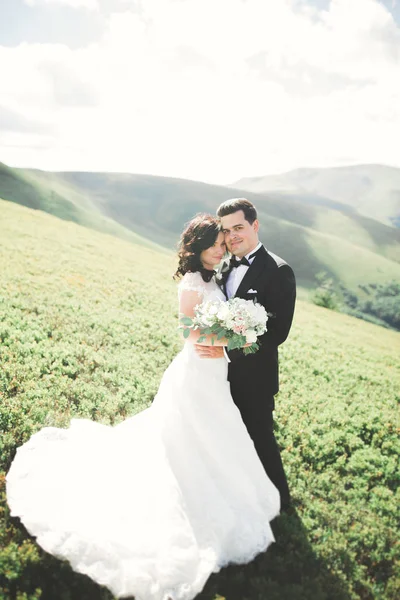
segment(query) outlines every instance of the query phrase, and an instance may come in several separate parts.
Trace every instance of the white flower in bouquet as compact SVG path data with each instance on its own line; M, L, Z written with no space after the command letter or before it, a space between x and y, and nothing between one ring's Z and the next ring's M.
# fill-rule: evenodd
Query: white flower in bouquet
M227 302L221 302L217 314L217 318L222 321L228 318L229 316L229 307Z
M202 343L207 335L212 335L211 341L212 345L216 339L226 338L228 350L241 348L247 354L256 352L259 348L257 337L266 332L268 316L263 306L250 300L246 300L239 298L234 298L224 302L220 300L208 301L196 306L194 310L195 314L193 318L185 316L181 319L184 338L188 337L191 329L199 331L200 336L198 342Z
M249 343L253 344L254 343L257 341L257 334L255 330L253 329L249 329L246 333L246 342Z

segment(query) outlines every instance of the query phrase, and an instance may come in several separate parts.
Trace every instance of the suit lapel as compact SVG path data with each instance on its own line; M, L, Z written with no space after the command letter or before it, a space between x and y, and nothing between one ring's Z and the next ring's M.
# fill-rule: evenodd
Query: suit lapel
M225 296L228 300L227 285L227 281L229 274L229 272L224 279L223 281L222 288Z
M255 257L252 263L245 274L234 296L237 297L243 297L248 290L252 288L260 275L265 269L267 252L264 246L262 246Z
M221 288L227 299L227 290L226 288L227 280L231 270L229 268L229 261L225 261L223 265L222 266L219 280L217 280L218 284Z

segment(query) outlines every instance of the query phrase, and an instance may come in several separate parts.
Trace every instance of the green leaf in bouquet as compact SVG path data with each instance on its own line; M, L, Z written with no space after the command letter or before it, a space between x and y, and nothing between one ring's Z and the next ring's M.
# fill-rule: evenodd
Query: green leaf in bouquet
M236 350L241 347L239 340L238 341L237 337L232 337L228 342L228 350Z
M228 350L238 349L243 347L244 346L246 342L246 338L245 337L241 335L235 334L232 338L228 340Z
M227 333L225 329L224 328L220 328L217 333L217 340L219 340L223 338L224 337L226 337L226 333Z
M190 333L190 328L185 328L183 331L183 335L185 339L189 337Z
M202 334L208 335L212 333L213 333L213 331L211 327L205 327L207 328L202 328L201 331Z
M244 355L253 354L258 351L259 347L259 345L255 342L256 343L252 343L251 346L244 347L243 349Z
M238 347L242 347L245 346L246 342L246 337L242 335L238 337L241 339L239 340L240 346Z
M189 317L185 317L187 316L180 318L180 322L184 324L182 325L191 326L193 322L193 320Z
M205 341L206 340L206 336L203 336L203 335L199 337L197 341L197 343L201 343Z

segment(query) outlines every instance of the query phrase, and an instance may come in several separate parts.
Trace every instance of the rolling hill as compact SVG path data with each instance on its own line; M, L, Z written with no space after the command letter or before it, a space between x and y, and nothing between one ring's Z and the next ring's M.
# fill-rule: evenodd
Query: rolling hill
M90 228L151 247L156 247L160 248L156 242L152 242L146 237L138 236L134 231L127 228L103 214L97 208L90 198L81 192L63 184L55 174L47 173L47 181L39 176L35 177L35 172L31 173L22 169L13 169L0 162L0 197L27 207L46 212L65 220L74 222Z
M17 448L42 426L68 427L71 418L89 418L111 426L149 406L165 369L183 343L177 332L176 287L171 277L176 262L170 254L104 234L11 202L0 201L2 284L0 294L0 343L2 366L0 373L0 600L24 599L111 600L110 593L41 550L17 520L10 518L5 495L5 476ZM310 600L396 600L399 588L396 486L399 482L398 462L398 407L400 334L302 301L297 303L291 334L281 349L281 390L276 401L276 433L296 508L293 514L284 515L272 522L277 543L247 566L231 566L212 576L197 600L244 598L251 600ZM107 471L102 484L107 489Z
M3 166L0 178L0 196L34 208L40 209L90 227L129 239L134 234L170 249L174 247L184 223L200 210L214 213L219 203L230 197L243 195L244 191L185 180L144 175L101 173L54 173L25 169L13 169ZM347 287L355 290L359 284L380 283L400 278L400 230L387 226L340 205L325 206L304 204L286 196L270 194L257 194L250 192L246 196L258 207L261 226L261 238L267 247L284 257L294 268L299 284L306 289L316 286L315 274L323 270Z
M280 193L284 196L289 196L305 204L330 206L334 203L340 203L361 214L389 225L400 227L400 168L371 164L329 168L301 168L278 175L244 178L234 183L232 187L259 193Z

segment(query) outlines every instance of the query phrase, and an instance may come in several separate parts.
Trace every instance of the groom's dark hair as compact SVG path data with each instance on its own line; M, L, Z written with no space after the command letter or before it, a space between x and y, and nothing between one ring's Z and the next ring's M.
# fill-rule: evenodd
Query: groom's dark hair
M255 206L248 200L244 198L234 198L225 201L218 207L217 212L217 216L220 218L236 212L242 210L244 214L245 219L252 225L257 218L257 212Z

